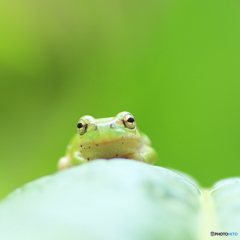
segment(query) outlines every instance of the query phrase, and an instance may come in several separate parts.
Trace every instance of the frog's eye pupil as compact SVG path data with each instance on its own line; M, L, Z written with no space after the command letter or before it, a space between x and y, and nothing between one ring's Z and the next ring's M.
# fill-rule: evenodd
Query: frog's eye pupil
M83 124L81 122L77 124L77 128L82 128L83 126Z
M131 117L130 118L129 117L127 121L131 123L135 122L134 121L134 119L135 118Z

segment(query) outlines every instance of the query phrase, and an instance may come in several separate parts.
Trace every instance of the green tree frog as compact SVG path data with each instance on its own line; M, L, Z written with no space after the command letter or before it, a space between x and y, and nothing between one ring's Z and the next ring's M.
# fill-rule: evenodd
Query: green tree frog
M78 133L76 133L67 148L66 155L59 160L58 166L59 170L67 168L96 159L104 159L119 158L132 159L141 161L152 164L157 158L157 152L151 147L151 143L148 137L144 134L139 132L136 126L136 122L134 117L131 113L123 111L114 116L116 117L96 119L88 115L81 117L77 125Z

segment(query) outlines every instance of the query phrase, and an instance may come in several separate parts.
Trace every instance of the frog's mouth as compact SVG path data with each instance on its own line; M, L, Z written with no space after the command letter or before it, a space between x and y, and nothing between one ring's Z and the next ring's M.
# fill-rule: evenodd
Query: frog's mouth
M139 137L136 137L135 135L133 136L126 136L112 137L105 137L104 139L104 135L101 139L101 140L86 141L81 143L80 147L84 147L87 148L97 146L109 146L117 144L123 145L125 144L130 145L134 144L139 145L141 141Z
M126 137L122 136L122 137L112 140L107 139L107 140L99 142L100 143L96 143L96 145L102 146L103 145L109 145L119 143L124 144L128 144L132 142L139 142L134 138Z

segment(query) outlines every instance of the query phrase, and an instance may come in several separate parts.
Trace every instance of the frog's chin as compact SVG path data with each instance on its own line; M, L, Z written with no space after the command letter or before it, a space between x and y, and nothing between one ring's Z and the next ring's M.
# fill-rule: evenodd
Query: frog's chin
M140 141L129 139L128 140L124 139L124 141L119 140L112 142L105 142L97 143L89 145L83 145L81 146L80 150L85 157L90 160L104 158L102 159L121 158L128 158L127 156L133 152L137 152L140 147Z

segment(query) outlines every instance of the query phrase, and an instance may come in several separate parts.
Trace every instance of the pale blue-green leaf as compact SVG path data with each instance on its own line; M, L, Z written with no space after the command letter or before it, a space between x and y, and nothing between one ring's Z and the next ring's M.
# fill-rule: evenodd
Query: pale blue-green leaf
M200 191L197 183L185 174L135 161L116 159L111 161L103 160L93 161L34 181L13 192L0 203L0 239L9 240L102 240L204 240L210 238L210 231L227 230L233 225L232 231L239 231L240 215L232 213L232 209L239 209L239 179L229 180L227 184L223 182L216 185L212 191L206 190ZM234 226L233 221L239 220Z

